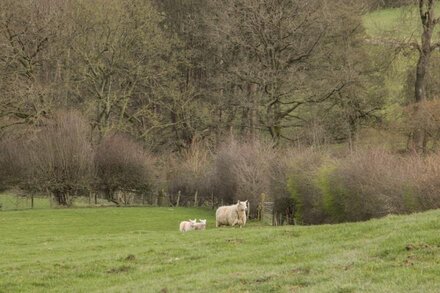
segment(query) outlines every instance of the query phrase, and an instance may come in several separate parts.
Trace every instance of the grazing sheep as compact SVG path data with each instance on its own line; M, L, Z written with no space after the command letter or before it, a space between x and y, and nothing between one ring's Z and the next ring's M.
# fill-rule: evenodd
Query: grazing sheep
M227 225L234 226L238 224L241 229L246 223L246 216L247 206L248 200L244 201L239 200L236 204L228 206L222 206L217 209L216 214L216 227L223 225Z
M205 230L206 228L206 219L199 219L200 221L200 223L195 223L194 226L194 230Z
M180 232L188 232L186 231L194 230L194 226L196 223L196 219L192 220L191 219L188 221L182 221L180 224L180 229L179 227Z

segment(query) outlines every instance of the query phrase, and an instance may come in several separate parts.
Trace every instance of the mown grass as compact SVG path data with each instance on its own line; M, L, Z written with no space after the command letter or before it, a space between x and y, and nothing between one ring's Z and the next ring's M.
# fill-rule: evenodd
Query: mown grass
M406 216L391 216L384 219L338 225L273 227L252 223L243 229L213 228L214 211L201 209L172 208L103 208L99 209L76 209L9 211L0 213L0 292L49 292L192 292L440 292L440 210ZM179 220L195 217L208 219L208 230L181 234L178 230Z

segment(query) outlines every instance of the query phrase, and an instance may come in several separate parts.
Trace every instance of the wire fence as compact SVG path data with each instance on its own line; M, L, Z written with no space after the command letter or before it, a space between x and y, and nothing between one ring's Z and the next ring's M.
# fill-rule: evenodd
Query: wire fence
M173 196L163 192L156 194L138 194L130 192L117 192L112 200L107 200L104 195L96 193L91 193L87 196L78 196L73 198L70 207L95 207L118 206L150 206L173 207L196 207L215 208L223 204L212 196L200 196L196 194L191 196L178 194ZM34 195L15 192L0 193L0 211L15 210L36 209L53 208L58 206L51 196L47 195Z
M173 207L201 207L215 209L224 203L213 196L200 196L196 193L195 195L169 194L162 192L158 194L143 195L127 192L116 193L114 201L109 201L99 194L90 193L88 196L75 197L70 205L73 207L99 207L122 206L150 206ZM0 211L14 210L37 209L53 208L57 206L51 196L43 195L16 194L10 193L0 193ZM262 202L257 207L257 219L266 224L277 226L292 223L289 219L289 215L281 214L274 212L275 202Z

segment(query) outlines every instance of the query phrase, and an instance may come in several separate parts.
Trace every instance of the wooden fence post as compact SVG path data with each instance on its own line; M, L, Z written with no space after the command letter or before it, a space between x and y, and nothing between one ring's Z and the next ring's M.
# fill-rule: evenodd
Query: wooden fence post
M181 192L179 189L176 203L176 207L179 207L180 204Z
M196 190L194 197L194 207L197 207L198 205L198 201L197 203L198 199L198 191Z

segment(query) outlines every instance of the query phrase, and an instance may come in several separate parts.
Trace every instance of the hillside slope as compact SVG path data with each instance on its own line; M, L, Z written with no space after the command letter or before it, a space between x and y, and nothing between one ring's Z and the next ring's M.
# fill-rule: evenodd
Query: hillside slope
M361 223L315 226L268 227L252 223L243 229L213 228L213 211L196 209L138 208L104 208L99 209L41 210L0 213L0 292L30 291L35 292L59 291L156 292L166 288L163 292L226 292L255 291L268 292L440 292L440 210L406 216L393 216ZM177 231L178 222L189 217L207 218L210 225L206 231L182 234Z

